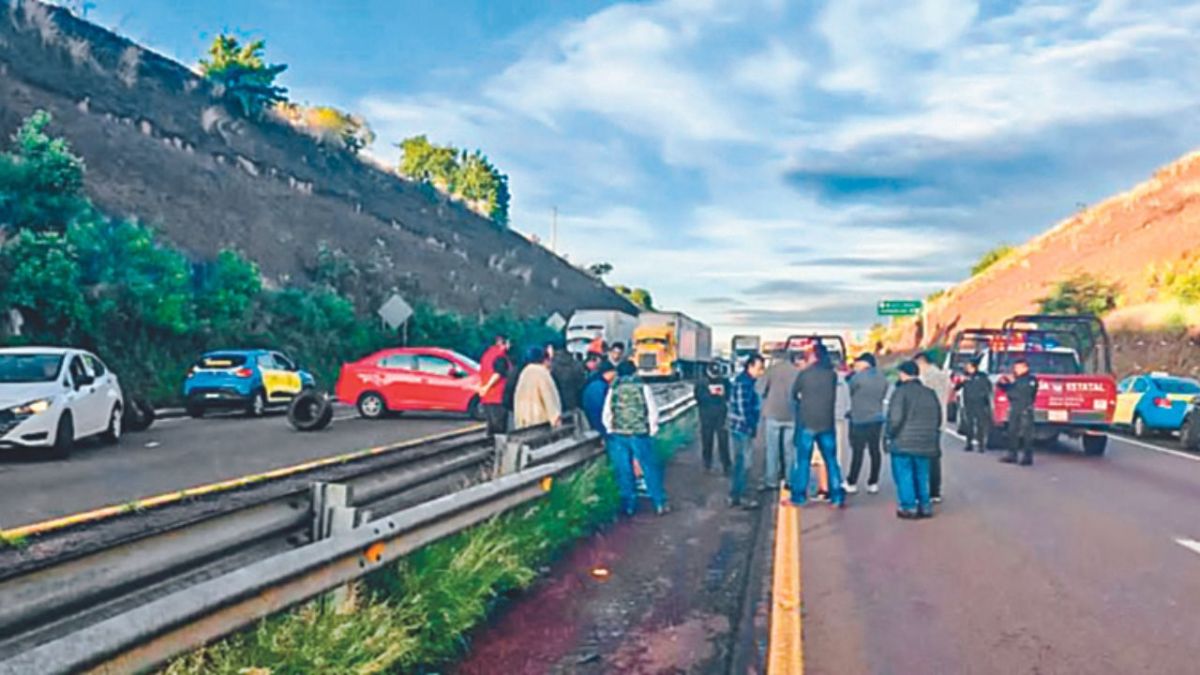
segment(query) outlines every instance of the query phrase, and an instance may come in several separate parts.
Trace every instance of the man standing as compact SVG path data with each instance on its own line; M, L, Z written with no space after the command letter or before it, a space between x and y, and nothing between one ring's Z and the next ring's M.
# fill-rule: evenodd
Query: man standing
M598 368L590 377L582 392L581 401L581 406L590 427L599 433L602 439L605 439L608 433L603 421L603 409L611 383L616 379L616 370L606 359L599 363Z
M482 384L479 389L479 399L487 424L488 436L507 432L508 413L504 403L504 396L508 377L511 373L512 365L508 357L510 343L506 335L497 335L492 345L487 348L480 359L480 376Z
M608 358L611 364L615 367L619 366L624 360L625 346L623 342L615 341L610 345L608 352Z
M551 343L546 345L546 352L551 358L550 369L554 382L558 390L563 412L569 412L575 410L579 407L580 397L586 378L586 374L581 363L569 352L557 344Z
M981 453L986 452L990 430L993 422L992 407L992 383L986 372L979 370L977 362L973 358L964 364L965 379L956 386L961 402L960 407L966 433L965 451L971 452L973 443Z
M714 441L718 448L719 460L725 475L729 475L731 467L727 421L730 383L722 374L720 366L715 363L710 363L706 371L706 378L695 385L694 394L699 410L703 466L706 472L713 472L713 451Z
M609 390L603 409L603 425L609 433L608 445L616 476L622 506L626 515L633 515L636 508L636 494L634 485L633 464L635 460L640 466L656 513L661 516L669 511L663 477L663 469L654 451L653 438L658 432L659 422L657 406L650 388L637 375L635 366L628 361L617 367L617 378Z
M937 366L933 361L932 355L928 352L921 352L914 358L919 370L921 383L934 392L942 414L946 412L948 395L951 388L949 377L944 370ZM942 471L940 453L932 458L930 466L930 487L933 503L940 503L942 499Z
M998 383L1007 395L1009 402L1008 427L1009 445L1008 453L999 461L1006 463L1018 463L1018 450L1023 451L1018 464L1025 466L1033 465L1033 451L1032 447L1034 424L1034 408L1038 386L1036 378L1030 371L1027 360L1021 359L1013 364L1013 376L1002 376Z
M866 491L871 494L878 493L878 480L882 461L881 448L884 418L884 401L888 387L887 379L877 370L874 354L864 353L853 362L853 373L849 376L850 404L850 420L849 439L852 455L846 490L850 494L857 493L857 482L863 461L864 450L870 453L870 470Z
M766 425L765 458L761 489L765 491L778 489L781 467L790 467L793 454L795 425L792 407L792 388L800 371L799 364L803 355L799 352L781 354L782 358L776 358L757 382L758 391L763 401L763 413Z
M888 452L891 456L893 478L896 486L898 505L897 517L904 519L927 518L933 516L930 472L933 459L940 454L940 431L942 410L935 393L920 381L918 365L910 361L899 366L899 381L888 404L887 417Z
M844 506L844 493L837 455L835 416L837 373L832 366L826 346L817 344L808 357L808 363L796 379L791 396L798 403L795 439L796 455L790 469L789 487L791 491L790 505L800 506L806 502L811 470L813 444L817 445L827 471L830 503L838 508Z
M561 422L562 406L558 389L550 371L550 358L542 347L531 347L527 358L527 363L521 371L514 390L513 407L516 429L547 423L557 427Z
M759 505L753 500L742 501L747 478L747 467L752 459L753 441L756 435L761 412L761 400L756 390L755 383L765 372L764 358L759 354L752 354L746 360L742 371L735 379L732 386L729 405L729 425L733 465L728 502L730 506L741 506L745 508L755 508Z

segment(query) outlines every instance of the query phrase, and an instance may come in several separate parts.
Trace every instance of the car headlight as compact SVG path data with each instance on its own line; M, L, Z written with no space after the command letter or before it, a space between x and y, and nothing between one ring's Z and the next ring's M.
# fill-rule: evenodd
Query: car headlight
M10 408L10 412L19 417L25 417L39 414L47 411L50 407L52 402L52 398L44 398L35 400Z

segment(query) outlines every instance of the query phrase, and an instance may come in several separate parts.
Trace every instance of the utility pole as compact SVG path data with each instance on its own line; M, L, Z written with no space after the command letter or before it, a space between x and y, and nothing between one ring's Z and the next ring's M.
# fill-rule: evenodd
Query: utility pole
M557 219L558 213L557 206L554 206L552 210L552 220L551 243L550 250L555 253L557 253Z

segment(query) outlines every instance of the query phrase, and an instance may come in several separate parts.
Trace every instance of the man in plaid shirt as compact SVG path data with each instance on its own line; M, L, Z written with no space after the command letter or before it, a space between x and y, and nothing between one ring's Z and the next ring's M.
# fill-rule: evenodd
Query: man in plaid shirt
M745 508L755 508L758 504L752 500L743 501L742 496L746 484L748 464L752 458L753 444L761 414L761 401L755 385L757 379L762 376L765 370L765 363L762 355L754 354L747 359L743 371L734 379L729 404L729 424L733 464L731 487L728 501L731 506L741 506Z

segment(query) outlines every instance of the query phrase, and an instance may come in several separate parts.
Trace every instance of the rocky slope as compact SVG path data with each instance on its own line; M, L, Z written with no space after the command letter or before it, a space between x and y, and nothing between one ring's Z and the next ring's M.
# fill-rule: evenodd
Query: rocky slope
M53 133L66 137L87 163L87 190L97 205L112 214L133 216L157 225L170 240L201 260L228 246L239 249L257 262L272 283L303 279L321 244L344 251L373 285L372 300L395 288L406 297L466 313L486 313L505 307L523 313L567 312L578 306L630 309L626 301L595 280L516 233L500 229L457 204L277 123L252 124L230 112L210 86L187 68L63 11L28 0L0 0L0 134L10 135L30 112L43 108L54 114Z

